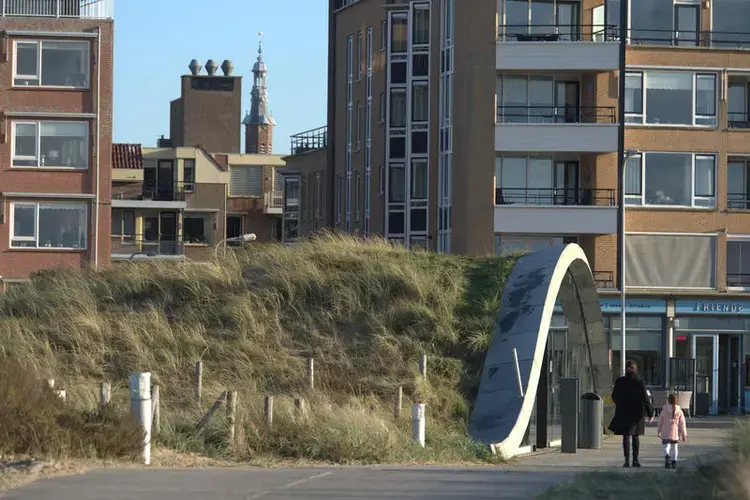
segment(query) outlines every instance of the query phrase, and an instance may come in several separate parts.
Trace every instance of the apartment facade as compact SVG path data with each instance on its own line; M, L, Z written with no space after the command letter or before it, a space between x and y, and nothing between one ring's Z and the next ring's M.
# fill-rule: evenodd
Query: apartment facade
M113 0L83 2L70 0L58 1L0 1L0 28L3 38L0 66L0 98L3 118L0 151L1 214L0 223L0 275L5 283L25 280L35 271L62 266L106 266L109 262L110 196L113 90Z
M693 390L693 409L699 413L738 412L750 408L750 270L750 184L750 27L750 4L728 0L628 0L624 31L621 27L622 6L618 0L498 0L459 2L454 0L360 1L333 0L330 7L329 102L326 149L315 160L304 147L287 158L293 193L300 192L299 207L310 203L309 174L326 176L323 204L330 226L353 233L383 235L406 246L473 255L510 253L575 242L585 250L598 283L614 372L620 366L619 241L620 196L624 197L624 240L627 329L626 356L637 361L650 388ZM561 377L569 360L555 345L563 345L567 326L561 314L553 322L549 356ZM620 75L620 32L625 33L625 73ZM621 157L625 165L623 194L618 190ZM298 223L300 237L316 229L312 224ZM624 145L619 142L621 102L624 115ZM283 218L299 219L295 204Z

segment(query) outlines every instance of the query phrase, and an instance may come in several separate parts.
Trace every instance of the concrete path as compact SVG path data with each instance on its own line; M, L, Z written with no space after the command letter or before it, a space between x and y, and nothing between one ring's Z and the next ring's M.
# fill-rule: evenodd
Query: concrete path
M510 466L453 468L443 467L345 467L266 469L113 469L97 470L84 475L42 480L20 489L0 494L1 500L216 500L347 499L373 500L382 498L405 499L431 498L440 499L529 499L558 483L572 479L577 473L595 470L619 471L637 473L635 469L622 469L621 442L619 438L606 439L603 450L580 450L575 454L561 454L559 450L542 452L516 459ZM732 419L690 419L688 423L689 442L681 450L681 466L690 466L697 455L711 454L721 450L726 431L731 427ZM663 453L653 425L642 440L642 470L663 470Z

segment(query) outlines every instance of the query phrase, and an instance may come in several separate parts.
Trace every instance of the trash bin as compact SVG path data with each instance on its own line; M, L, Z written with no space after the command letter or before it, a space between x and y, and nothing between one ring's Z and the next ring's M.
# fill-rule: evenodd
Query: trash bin
M581 449L600 449L602 445L603 421L603 401L601 397L594 393L587 393L581 396L581 401L578 438L578 447Z

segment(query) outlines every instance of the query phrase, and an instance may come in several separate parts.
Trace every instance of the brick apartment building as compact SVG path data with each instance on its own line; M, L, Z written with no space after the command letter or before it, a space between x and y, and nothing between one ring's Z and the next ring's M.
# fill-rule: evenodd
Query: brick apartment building
M276 171L285 166L282 156L272 154L274 121L268 112L267 71L260 46L253 69L254 83L252 91L250 112L242 119L242 77L233 74L234 64L226 59L221 65L222 74L218 74L219 65L213 60L206 61L205 74L201 65L196 59L189 64L190 74L181 76L181 96L170 104L170 138L160 138L156 147L144 147L138 144L115 144L113 157L112 258L117 261L148 257L160 259L204 259L212 257L216 247L226 239L252 233L261 241L279 241L281 226L281 182ZM245 125L245 153L241 153L241 128Z
M110 206L113 93L113 0L84 1L74 0L6 0L0 2L0 30L3 39L0 66L0 106L2 113L0 152L0 274L5 283L27 279L33 271L60 266L107 266L110 256Z
M620 72L621 8L620 0L392 0L332 0L330 4L329 110L326 128L300 134L288 160L284 221L287 241L328 226L353 233L382 235L405 246L472 255L499 254L576 242L585 250L599 285L613 368L620 365L619 248L624 247L627 325L627 357L636 359L650 388L693 389L692 409L701 414L750 410L750 3L730 0L630 0L627 4L624 75ZM565 352L566 318L555 316L548 351L555 376L564 376L572 356ZM624 243L618 238L621 208L624 212Z

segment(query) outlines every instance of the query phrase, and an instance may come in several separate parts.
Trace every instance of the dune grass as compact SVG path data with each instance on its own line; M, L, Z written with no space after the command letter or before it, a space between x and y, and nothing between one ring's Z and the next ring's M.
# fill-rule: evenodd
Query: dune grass
M208 263L122 263L105 271L61 270L39 273L28 286L14 287L0 298L0 357L16 360L40 378L54 378L67 389L69 404L82 408L96 408L99 381L113 382L113 408L127 409L127 377L133 371L149 371L161 390L162 426L156 442L174 449L247 459L263 457L342 462L424 462L489 460L485 449L467 439L466 423L505 280L514 263L514 258L467 258L416 251L408 252L379 240L363 241L329 234L288 248L278 245L259 245L229 253L219 261ZM241 427L236 445L229 448L223 414L217 416L201 435L195 436L194 425L216 396L228 388L239 391ZM408 404L419 399L428 407L428 446L422 450L409 440ZM192 401L192 365L201 359L204 366L204 402ZM263 396L276 396L274 427L269 430L262 419ZM315 358L316 386L312 395L305 388L305 358ZM402 420L393 419L393 401L397 386L403 386L405 402ZM416 368L419 355L428 354L428 380L422 380ZM294 413L293 397L305 398L308 411L302 416Z

